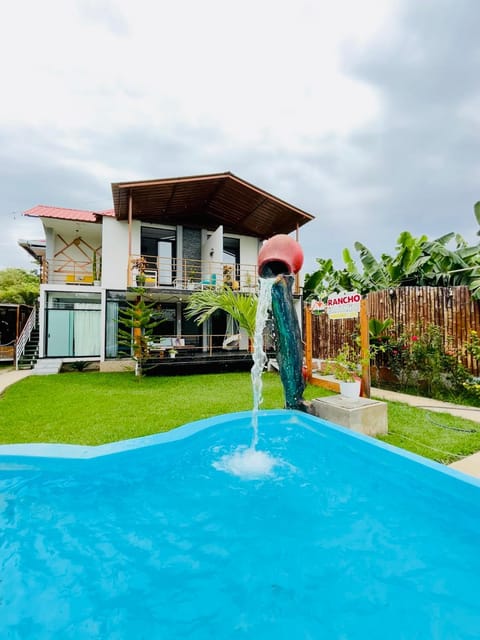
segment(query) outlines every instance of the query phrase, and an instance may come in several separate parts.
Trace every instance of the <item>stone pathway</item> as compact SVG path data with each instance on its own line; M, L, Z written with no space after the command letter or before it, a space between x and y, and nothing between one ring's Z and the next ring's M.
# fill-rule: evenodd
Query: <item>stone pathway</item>
M0 370L0 394L9 386L32 374L34 370L15 370L13 367L12 369Z

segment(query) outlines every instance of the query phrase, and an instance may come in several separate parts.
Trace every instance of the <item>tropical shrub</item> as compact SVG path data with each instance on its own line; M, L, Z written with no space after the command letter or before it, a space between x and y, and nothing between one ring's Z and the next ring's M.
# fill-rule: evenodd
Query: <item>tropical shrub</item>
M449 339L445 341L442 328L434 324L425 325L419 324L414 327L409 328L392 335L383 341L382 348L381 364L390 370L395 381L392 386L401 390L438 398L458 398L465 395L466 383L472 379L470 375L460 360L460 355L451 344Z

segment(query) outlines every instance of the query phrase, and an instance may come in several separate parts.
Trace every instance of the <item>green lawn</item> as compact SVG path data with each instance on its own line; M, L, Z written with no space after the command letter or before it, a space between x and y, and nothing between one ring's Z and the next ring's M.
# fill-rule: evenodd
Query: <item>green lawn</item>
M378 438L388 443L443 463L448 464L480 450L480 424L445 413L438 413L416 408L402 403L394 402L388 402L388 415L389 431L388 435Z
M8 388L0 398L0 443L37 442L55 442L93 445L165 431L189 422L225 413L252 409L252 391L249 373L216 374L172 377L147 377L137 381L131 373L74 372L51 376L31 376ZM442 462L449 462L480 450L480 425L448 414L437 414L391 401L388 405L389 434L381 440ZM272 372L263 375L264 401L262 409L280 408L284 405L283 391L279 376ZM329 393L317 387L308 386L303 396L309 400Z
M27 442L54 442L88 444L92 445L166 431L189 422L225 413L252 409L252 387L249 373L218 374L171 377L145 377L138 381L130 372L120 373L74 372L51 376L31 376L6 389L0 400L0 443ZM284 404L282 387L278 374L267 374L263 377L264 395L263 408L281 408ZM310 399L323 393L312 386L305 392L305 398Z

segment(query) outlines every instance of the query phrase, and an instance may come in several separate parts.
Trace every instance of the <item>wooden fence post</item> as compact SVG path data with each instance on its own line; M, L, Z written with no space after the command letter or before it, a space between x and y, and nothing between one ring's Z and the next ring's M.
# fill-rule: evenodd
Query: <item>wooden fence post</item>
M306 377L309 382L312 378L312 315L310 307L308 305L304 305L305 321L305 355Z
M369 323L367 307L367 300L364 296L361 301L360 310L360 343L362 372L362 390L361 395L366 398L370 398L371 379L370 378L370 360L369 337Z

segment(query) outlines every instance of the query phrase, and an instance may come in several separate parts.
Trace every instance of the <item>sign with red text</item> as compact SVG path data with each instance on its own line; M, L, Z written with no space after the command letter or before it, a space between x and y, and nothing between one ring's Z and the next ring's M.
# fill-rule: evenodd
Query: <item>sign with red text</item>
M331 294L327 300L327 312L329 319L334 319L357 318L360 310L361 296L358 292L354 291L352 292L344 292Z

